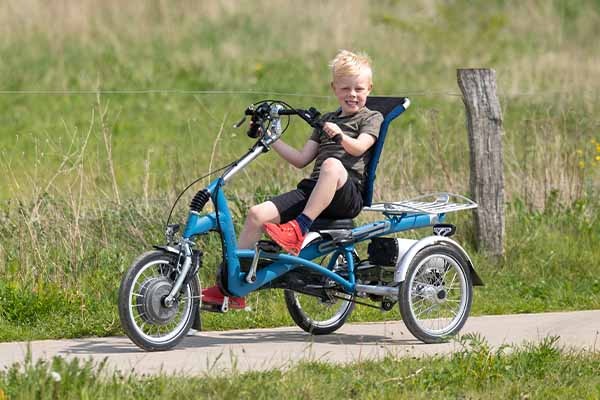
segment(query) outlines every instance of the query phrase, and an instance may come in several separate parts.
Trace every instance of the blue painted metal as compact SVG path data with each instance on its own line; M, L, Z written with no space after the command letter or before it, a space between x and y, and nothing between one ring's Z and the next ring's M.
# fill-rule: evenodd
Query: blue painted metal
M212 230L216 230L217 226L217 222L215 212L204 215L192 214L189 215L183 235L183 238L188 239L195 235L200 234L206 233Z
M247 283L244 278L246 274L242 272L237 273L229 276L229 285L228 290L233 294L237 296L244 296L251 292L265 285L284 274L298 267L304 267L319 273L341 285L348 293L354 292L354 281L349 281L343 278L326 267L322 266L304 258L282 253L277 254L263 253L263 258L272 259L273 263L257 271L255 282L251 284ZM348 263L348 267L350 271L354 271L354 264L352 256L353 246L344 249ZM254 255L254 250L238 250L235 257L252 259ZM335 253L332 258L338 258ZM338 250L337 254L341 254ZM319 255L324 255L324 252Z
M380 158L383 147L389 126L391 122L406 110L403 105L398 105L391 110L387 115L384 115L384 120L381 126L378 138L374 146L370 162L366 169L366 179L363 197L363 204L366 208L372 204L372 200L374 188L374 182L376 178L376 173L378 162Z

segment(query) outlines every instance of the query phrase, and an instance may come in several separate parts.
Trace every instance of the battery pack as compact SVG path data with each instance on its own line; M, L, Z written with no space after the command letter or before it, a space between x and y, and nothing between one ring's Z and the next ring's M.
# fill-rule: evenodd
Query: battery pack
M383 237L379 238L373 238L368 246L369 261L373 264L383 266L395 267L409 248L416 242L416 240Z

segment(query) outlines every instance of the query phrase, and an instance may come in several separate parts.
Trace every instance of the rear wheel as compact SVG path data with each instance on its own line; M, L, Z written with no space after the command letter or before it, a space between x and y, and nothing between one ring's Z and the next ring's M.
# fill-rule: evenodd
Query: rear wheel
M332 281L328 279L323 279L321 283L324 287L331 285L331 289L314 289L315 293L320 293L322 296L311 295L297 292L290 290L285 290L284 296L289 313L296 324L305 331L315 335L329 334L340 328L351 314L355 305L354 301L354 296L343 292L333 286ZM345 270L346 260L343 255L339 255L336 259L334 269ZM328 257L322 261L323 266L328 261Z
M185 285L181 289L173 304L169 307L165 306L163 300L169 293L174 283L177 255L160 251L151 251L141 255L132 265L123 278L119 291L119 313L122 327L129 338L137 345L146 351L157 351L170 349L178 343L189 330L193 323L197 314L200 295L200 285L198 279L194 277Z
M406 277L400 288L400 309L403 321L410 332L416 337L426 343L439 343L458 333L467 320L471 306L473 293L469 265L461 254L453 248L442 245L435 245L422 249L413 259L408 269Z

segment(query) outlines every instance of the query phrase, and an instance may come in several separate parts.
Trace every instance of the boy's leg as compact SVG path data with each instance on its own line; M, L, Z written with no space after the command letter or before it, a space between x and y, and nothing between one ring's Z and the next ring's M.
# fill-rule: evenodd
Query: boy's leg
M332 158L328 158L323 162L317 182L313 190L303 211L303 213L313 221L329 206L337 190L341 188L346 182L348 178L348 174L342 163L338 159Z
M270 222L274 222L278 223L280 220L279 213L274 203L268 201L254 206L250 208L243 228L238 239L238 249L251 249L262 235L262 227L264 223ZM203 302L220 305L224 302L224 295L216 284L215 286L202 290ZM245 299L242 297L229 297L229 304L231 308L235 308L242 309L246 307Z
M244 226L239 236L237 245L239 249L252 249L254 245L261 237L263 233L263 225L268 222L277 223L281 222L279 212L274 203L270 201L266 201L266 202L256 205L250 208L244 224Z
M265 224L264 228L266 233L285 250L295 255L299 253L306 234L313 220L317 218L331 203L338 189L342 188L348 179L348 173L340 161L334 158L328 158L323 162L317 182L310 195L306 205L300 215L296 219L280 225L271 223Z

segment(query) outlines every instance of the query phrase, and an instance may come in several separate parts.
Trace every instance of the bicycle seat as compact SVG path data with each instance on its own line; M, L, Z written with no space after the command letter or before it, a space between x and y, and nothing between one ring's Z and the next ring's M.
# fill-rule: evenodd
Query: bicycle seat
M333 230L349 230L355 228L354 219L335 219L317 218L311 226L310 231Z

